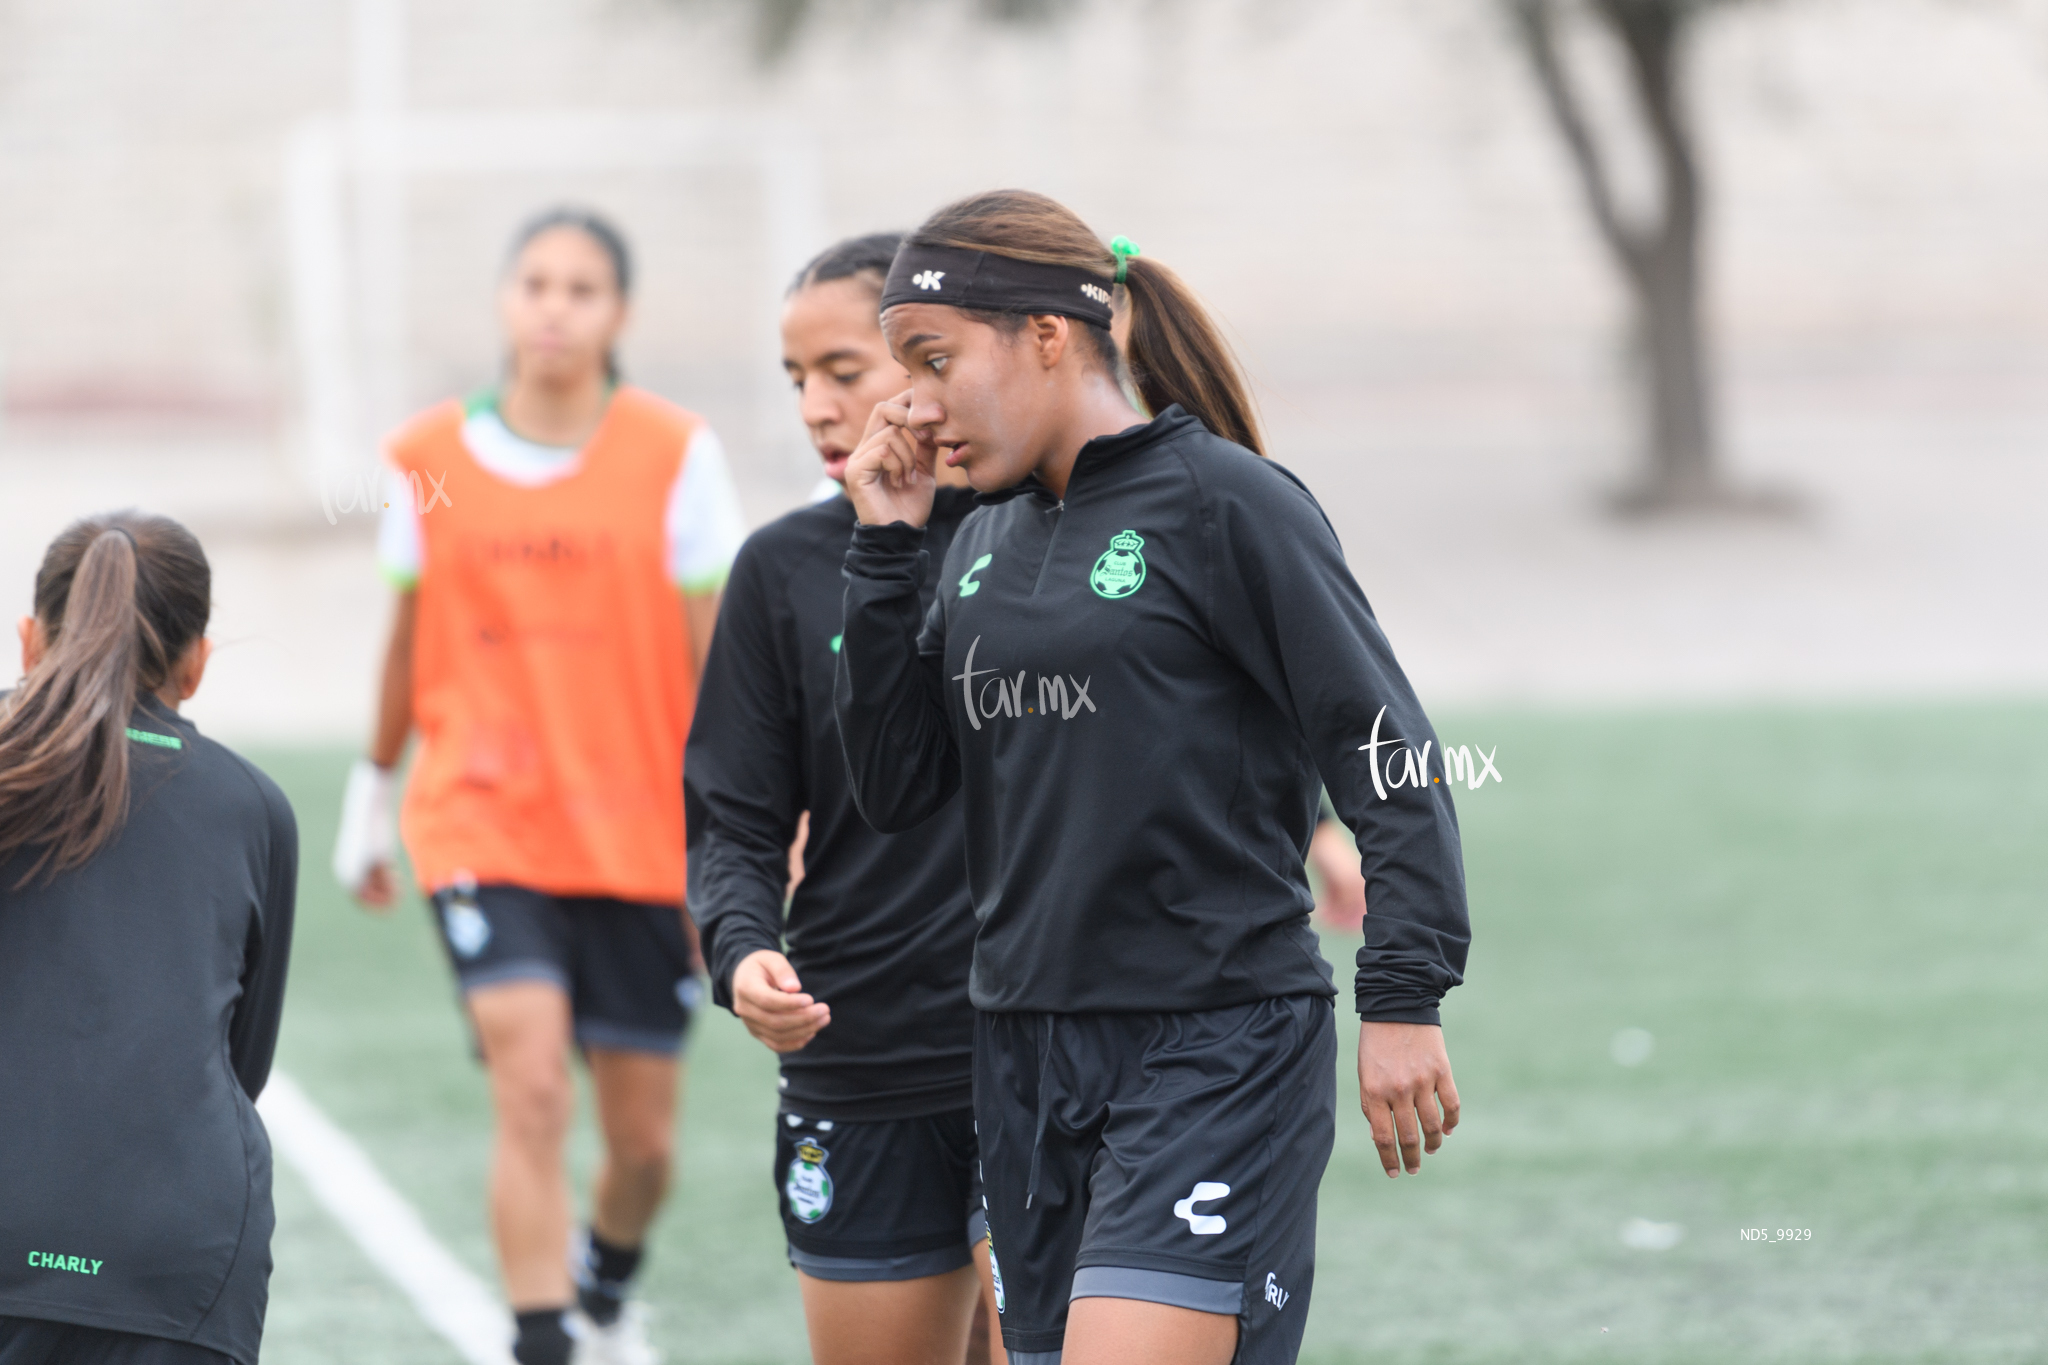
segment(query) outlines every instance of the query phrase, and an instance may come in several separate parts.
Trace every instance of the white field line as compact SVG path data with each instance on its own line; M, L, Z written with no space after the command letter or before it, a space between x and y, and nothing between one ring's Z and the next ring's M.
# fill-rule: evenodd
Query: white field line
M415 1209L388 1183L355 1141L333 1123L287 1075L273 1070L258 1106L277 1152L292 1165L320 1203L388 1279L411 1301L421 1318L471 1365L512 1365L510 1314L491 1292L431 1234Z

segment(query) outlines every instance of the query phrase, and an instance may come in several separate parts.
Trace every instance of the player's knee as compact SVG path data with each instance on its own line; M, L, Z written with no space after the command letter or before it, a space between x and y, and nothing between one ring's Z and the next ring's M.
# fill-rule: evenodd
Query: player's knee
M573 1086L566 1065L536 1063L504 1066L495 1079L499 1124L507 1137L523 1146L553 1146L563 1142L573 1118L574 1102Z
M671 1134L667 1125L647 1125L614 1135L609 1145L609 1153L616 1166L637 1184L666 1186L672 1163Z

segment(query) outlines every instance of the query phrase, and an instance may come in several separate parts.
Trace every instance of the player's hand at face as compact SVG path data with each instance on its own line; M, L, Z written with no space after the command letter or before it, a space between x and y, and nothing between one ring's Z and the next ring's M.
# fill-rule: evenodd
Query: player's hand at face
M754 1037L779 1054L799 1050L830 1022L830 1007L802 992L800 980L784 955L764 948L746 956L734 970L732 984L734 1011Z
M849 458L845 473L845 488L861 523L872 526L900 522L922 528L929 519L935 494L937 449L925 433L910 425L912 394L908 389L894 399L875 405L861 442Z
M1459 1121L1459 1103L1440 1026L1432 1025L1369 1021L1362 1023L1358 1059L1362 1110L1369 1121L1382 1164L1390 1178L1397 1177L1404 1166L1409 1174L1419 1174L1423 1152L1435 1153Z

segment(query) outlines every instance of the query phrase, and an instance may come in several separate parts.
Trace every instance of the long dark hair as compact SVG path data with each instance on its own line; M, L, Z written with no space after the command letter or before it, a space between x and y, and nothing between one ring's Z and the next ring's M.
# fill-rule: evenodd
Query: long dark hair
M34 609L47 649L19 688L0 702L0 862L27 848L40 850L17 887L46 872L52 876L84 864L117 833L128 812L130 765L126 730L139 695L163 687L180 657L203 635L210 615L210 568L200 544L181 524L164 517L123 510L76 521L50 543L35 579Z
M1171 269L1146 256L1128 258L1124 285L1113 286L1118 258L1076 214L1049 197L1023 190L998 190L972 196L940 209L908 237L911 244L979 250L1019 260L1070 266L1095 273L1106 286L1123 290L1131 319L1126 361L1133 386L1153 414L1178 403L1217 435L1264 455L1263 439L1247 385L1235 355L1202 304ZM1091 337L1099 354L1114 372L1119 360L1107 328L1077 322Z

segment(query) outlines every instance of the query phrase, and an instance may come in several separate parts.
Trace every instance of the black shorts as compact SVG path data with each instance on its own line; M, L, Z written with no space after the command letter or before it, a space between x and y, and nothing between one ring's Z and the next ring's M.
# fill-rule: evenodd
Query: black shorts
M1296 1360L1313 1279L1317 1193L1334 1138L1336 1036L1331 1001L1303 995L1208 1011L1172 1014L978 1014L975 1099L1003 1335L1013 1365L1058 1365L1070 1300L1085 1297L1129 1298L1236 1316L1241 1330L1236 1365L1279 1365Z
M679 907L596 897L561 897L515 885L489 884L477 887L473 905L462 903L451 888L434 893L430 909L463 993L511 981L541 981L557 985L570 997L576 1042L581 1048L675 1054L681 1047L701 996Z
M947 1273L972 1263L971 1247L987 1235L972 1111L961 1110L933 1116L874 1122L838 1121L778 1113L773 1175L784 1222L791 1264L812 1278L842 1281L899 1281Z
M32 1318L0 1317L0 1365L234 1365L230 1356L187 1342Z

